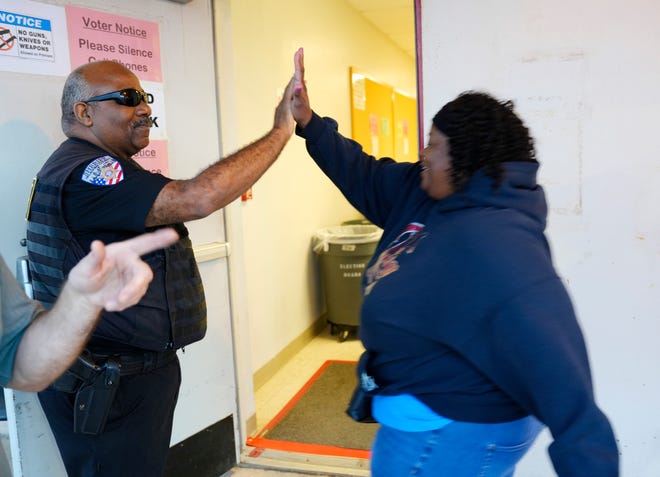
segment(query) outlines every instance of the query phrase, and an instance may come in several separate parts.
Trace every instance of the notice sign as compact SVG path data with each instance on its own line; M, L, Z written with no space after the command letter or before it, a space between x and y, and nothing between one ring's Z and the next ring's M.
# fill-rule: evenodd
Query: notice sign
M99 60L112 60L120 63L133 72L139 79L157 82L162 82L162 76L158 25L157 23L71 6L66 6L66 15L68 27L71 67L75 68L83 64Z
M0 10L0 50L8 55L41 60L54 61L53 41L51 23L49 19L41 18Z
M8 71L24 73L56 75L67 75L70 69L68 50L68 41L66 33L66 25L63 8L24 0L14 0L10 2L5 0L0 0L0 71Z

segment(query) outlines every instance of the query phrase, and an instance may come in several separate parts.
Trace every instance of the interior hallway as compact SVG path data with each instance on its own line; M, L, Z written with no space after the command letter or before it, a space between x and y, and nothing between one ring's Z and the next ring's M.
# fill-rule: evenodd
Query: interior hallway
M261 386L255 390L255 397L257 428L254 434L256 434L277 415L288 402L323 364L326 360L349 360L356 361L365 349L353 332L346 341L340 342L337 335L332 335L328 326ZM333 472L333 457L317 456L304 457L304 453L291 457L291 467L287 469L287 453L279 453L278 463L277 467L288 470L264 470L252 468L234 468L221 477L295 477L303 475L313 475L325 477L353 475L358 476L367 475L364 462L360 464L361 469L355 468L354 472L344 463ZM308 463L302 469L296 465L303 459ZM309 462L318 462L318 467L310 466ZM259 465L248 461L247 465Z

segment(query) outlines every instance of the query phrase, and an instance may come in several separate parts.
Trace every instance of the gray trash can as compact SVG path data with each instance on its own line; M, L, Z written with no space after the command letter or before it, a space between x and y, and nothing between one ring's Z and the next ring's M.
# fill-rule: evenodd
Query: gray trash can
M344 341L352 331L356 330L359 324L359 317L362 301L361 282L367 264L374 253L383 231L374 225L358 225L354 224L329 227L316 232L313 242L313 250L319 257L320 277L327 308L327 319L331 326L331 330L333 334L339 333L339 340Z

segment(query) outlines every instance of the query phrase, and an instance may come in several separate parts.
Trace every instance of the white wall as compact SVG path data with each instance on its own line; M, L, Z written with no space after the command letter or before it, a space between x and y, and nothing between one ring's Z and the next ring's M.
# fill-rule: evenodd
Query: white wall
M222 51L219 73L221 84L225 75L233 75L233 90L221 90L221 104L232 103L235 116L223 116L223 130L230 127L235 140L222 136L226 145L234 141L237 147L248 143L271 128L274 108L281 92L293 73L293 55L298 47L305 47L306 76L312 107L322 115L333 116L339 123L340 131L347 135L351 134L349 67L353 66L379 80L416 95L414 60L376 30L341 0L233 0L216 2L224 18L231 18L230 25L225 23L217 28L232 28L233 32ZM303 139L293 136L279 160L253 188L254 200L240 204L242 227L235 232L242 235L247 301L253 372L258 370L314 322L323 311L316 269L310 247L311 238L318 229L360 216L318 169L305 152Z
M428 0L422 2L424 126L427 133L431 117L442 105L465 89L485 89L501 97L513 99L536 137L542 184L546 186L551 210L548 231L558 269L568 284L587 340L598 401L613 423L622 455L623 477L657 477L660 473L660 380L658 370L660 359L660 296L658 292L660 265L660 222L656 211L660 198L660 145L656 131L660 106L660 58L656 52L660 41L660 3L648 0L622 2L595 0L464 2ZM553 475L545 456L546 436L521 466L520 475L540 477Z

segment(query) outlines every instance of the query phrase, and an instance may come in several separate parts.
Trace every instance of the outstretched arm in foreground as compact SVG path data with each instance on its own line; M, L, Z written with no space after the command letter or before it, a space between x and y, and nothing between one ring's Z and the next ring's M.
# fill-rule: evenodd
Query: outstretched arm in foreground
M42 313L27 329L19 345L15 360L13 376L7 387L29 391L37 391L44 388L65 371L79 355L97 323L101 310L118 311L133 305L143 296L153 277L151 269L139 256L174 243L179 237L173 229L163 229L158 231L106 246L100 241L93 242L90 253L72 269L59 297L52 308Z

